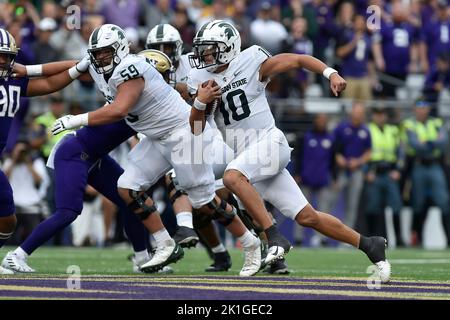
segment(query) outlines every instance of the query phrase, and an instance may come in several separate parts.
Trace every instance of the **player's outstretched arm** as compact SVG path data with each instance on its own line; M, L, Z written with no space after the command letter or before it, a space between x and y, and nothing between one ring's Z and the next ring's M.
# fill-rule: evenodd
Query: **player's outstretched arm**
M315 73L323 74L326 78L330 80L330 85L331 89L336 96L346 88L346 81L341 77L339 75L337 71L329 67L324 63L318 59L309 55L303 55L287 53L282 53L267 59L261 64L260 73L260 80L265 81L269 78L276 75L293 69L304 68Z
M88 70L90 63L89 57L85 56L82 60L75 64L71 61L67 61L57 62L40 65L41 66L40 70L27 69L27 76L44 76L41 78L30 80L27 88L27 96L32 96L43 95L55 92L61 90Z
M82 114L74 116L68 115L62 117L56 120L52 128L53 136L64 131L88 125L93 126L108 124L124 119L128 114L131 109L138 101L144 88L145 82L143 78L139 77L124 82L118 86L117 94L114 101L110 104L102 107L92 112Z

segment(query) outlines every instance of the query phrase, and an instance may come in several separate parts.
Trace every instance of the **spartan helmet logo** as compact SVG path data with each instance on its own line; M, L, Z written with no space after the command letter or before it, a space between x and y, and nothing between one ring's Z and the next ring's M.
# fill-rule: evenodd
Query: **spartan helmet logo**
M233 36L235 36L236 35L233 26L226 22L223 22L219 24L219 27L221 27L225 28L225 35L226 35L228 40Z

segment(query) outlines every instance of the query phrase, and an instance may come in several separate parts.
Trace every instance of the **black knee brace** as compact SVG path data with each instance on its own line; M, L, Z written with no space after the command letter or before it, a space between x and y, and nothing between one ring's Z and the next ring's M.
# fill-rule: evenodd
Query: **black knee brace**
M194 209L193 212L193 225L194 229L200 229L204 228L210 224L212 220L212 216L208 214L203 214L199 212L200 211Z
M237 214L235 209L233 206L231 212L226 212L226 207L227 203L223 200L222 199L220 205L217 205L214 199L212 201L208 203L208 207L214 211L212 218L220 223L225 227L232 223L233 220Z
M141 220L145 220L149 215L158 210L155 204L151 206L146 206L145 201L150 197L145 193L141 193L143 194L139 195L139 192L133 190L129 190L129 193L130 197L134 200L128 206L128 208L136 214ZM138 213L134 212L139 209L142 209L143 211Z
M172 203L173 204L176 200L178 198L183 195L186 195L186 192L176 189L173 179L172 175L170 174L169 173L168 178L170 182L167 185L167 191L169 195L169 198ZM170 195L173 190L175 190L175 193L172 195Z

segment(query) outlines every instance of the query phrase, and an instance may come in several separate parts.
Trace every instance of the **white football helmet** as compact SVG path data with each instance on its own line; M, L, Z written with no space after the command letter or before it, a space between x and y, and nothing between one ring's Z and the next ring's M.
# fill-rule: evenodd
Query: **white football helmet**
M153 28L149 31L145 45L146 49L153 49L158 50L165 53L172 61L172 63L178 62L183 51L183 42L179 33L178 30L169 24L158 24Z
M204 24L197 33L193 41L193 55L189 56L191 67L199 69L205 68L211 72L215 71L218 67L229 63L240 53L241 47L241 40L240 35L236 28L231 23L224 20L214 20L214 21Z
M167 83L173 87L175 87L176 83L175 74L175 69L170 58L166 54L161 51L152 49L147 49L149 50L144 50L138 53L138 55L143 57L147 59L162 75L164 79Z
M88 51L92 65L98 74L108 74L112 73L114 69L129 53L129 43L123 30L119 26L112 24L104 24L94 30L90 37L88 45ZM110 53L108 53L106 49L110 49Z
M0 27L0 54L5 55L6 60L0 64L0 78L6 78L12 73L14 62L19 50L17 47L14 37L6 30Z

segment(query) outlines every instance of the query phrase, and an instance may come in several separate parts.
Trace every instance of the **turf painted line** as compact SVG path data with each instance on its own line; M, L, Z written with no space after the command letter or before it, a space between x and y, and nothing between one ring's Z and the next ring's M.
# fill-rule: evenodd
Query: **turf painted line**
M450 259L390 259L389 262L391 262L393 264L449 264L450 266Z
M195 299L206 300L280 300L323 299L443 299L450 300L450 284L446 283L435 284L428 282L401 282L397 281L384 285L378 290L372 290L368 288L365 279L343 278L327 278L271 277L265 278L259 277L247 278L219 276L175 276L165 277L138 276L134 277L124 276L113 277L105 276L97 277L91 276L81 277L81 289L67 289L66 277L54 277L46 278L42 276L28 277L2 277L0 288L0 299L43 299L160 299L183 300Z

